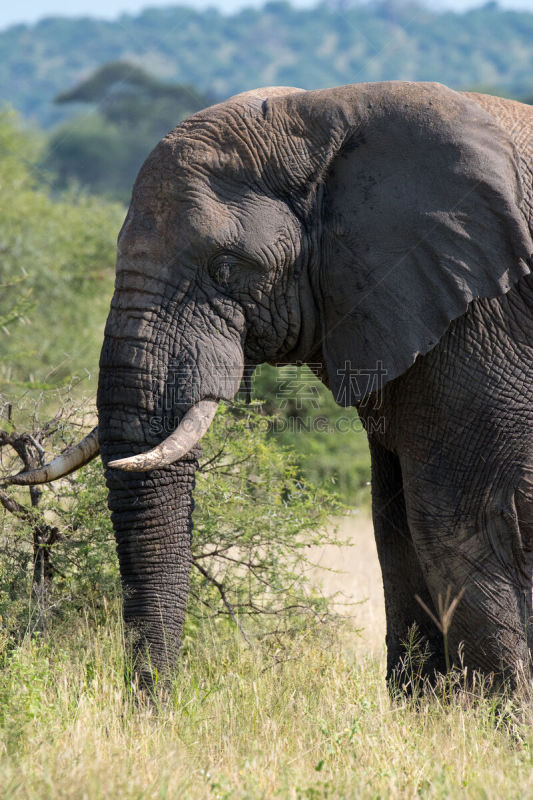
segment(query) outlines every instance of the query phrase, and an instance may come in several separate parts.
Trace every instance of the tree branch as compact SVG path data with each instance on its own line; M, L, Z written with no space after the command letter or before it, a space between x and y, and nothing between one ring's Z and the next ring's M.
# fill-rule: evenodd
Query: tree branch
M245 640L252 650L253 649L253 645L245 631L240 624L235 614L233 607L227 598L223 585L218 581L193 558L193 564L206 579L215 586L224 604L233 620Z

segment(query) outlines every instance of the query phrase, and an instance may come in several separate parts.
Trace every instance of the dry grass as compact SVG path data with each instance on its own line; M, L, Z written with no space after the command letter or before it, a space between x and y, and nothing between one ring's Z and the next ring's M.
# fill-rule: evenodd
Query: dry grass
M419 701L391 704L383 680L383 618L381 592L367 521L356 524L350 519L360 543L340 556L341 564L356 577L355 599L371 598L356 608L356 624L367 623L368 629L360 637L349 629L337 634L303 637L282 650L273 645L251 652L236 635L223 636L207 624L184 655L172 697L158 706L132 701L123 684L120 633L115 615L96 635L84 624L51 645L29 641L0 673L0 785L2 798L139 798L247 798L288 798L314 800L329 798L523 798L533 796L533 778L528 727L487 697L476 699L467 694L438 692ZM336 586L347 580L338 575ZM324 560L333 556L317 553Z
M339 593L338 609L350 616L355 626L361 633L359 644L360 651L380 659L385 656L385 614L381 574L375 544L371 519L367 511L355 511L337 521L339 538L349 544L345 546L335 547L314 548L310 555L310 561L320 567L314 571L314 579L323 586L325 593L331 595Z

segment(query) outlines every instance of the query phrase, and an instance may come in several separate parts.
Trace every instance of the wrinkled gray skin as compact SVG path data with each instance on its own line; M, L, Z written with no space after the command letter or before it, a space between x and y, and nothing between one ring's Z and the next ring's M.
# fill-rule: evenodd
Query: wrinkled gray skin
M513 677L521 664L529 671L533 528L533 280L529 275L533 250L532 109L519 103L480 95L455 93L439 84L395 83L363 84L311 92L280 88L245 93L188 118L159 143L140 171L118 244L117 277L101 358L98 399L100 444L104 463L148 450L171 432L185 411L199 399L231 399L237 390L244 364L323 362L323 378L341 404L356 404L368 426L372 460L373 512L386 601L389 678L398 665L409 626L417 622L433 653L426 670L445 669L441 636L416 599L417 594L435 614L439 596L462 594L450 630L451 656L463 641L465 666ZM143 474L106 469L125 597L124 616L133 639L141 680L149 681L147 661L162 675L176 663L188 592L192 499L197 451L172 466ZM345 368L383 371L382 391L364 396L379 385L342 379Z

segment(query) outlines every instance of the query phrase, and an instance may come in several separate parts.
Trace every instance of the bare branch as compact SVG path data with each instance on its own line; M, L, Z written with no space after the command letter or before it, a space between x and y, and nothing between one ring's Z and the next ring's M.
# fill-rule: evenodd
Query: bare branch
M19 503L12 497L2 490L0 490L0 502L7 511L26 521L34 521L35 517L34 513Z
M222 584L218 581L193 558L193 564L206 579L215 586L224 604L233 620L248 645L253 649L253 645L245 631L240 624L236 616L232 605L227 598L225 590Z

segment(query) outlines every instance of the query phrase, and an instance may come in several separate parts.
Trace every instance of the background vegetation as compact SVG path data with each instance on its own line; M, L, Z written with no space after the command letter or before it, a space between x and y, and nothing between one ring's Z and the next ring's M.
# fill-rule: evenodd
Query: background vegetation
M180 121L190 114L215 102L215 96L197 91L191 86L165 83L133 64L125 62L114 62L101 66L85 80L55 97L56 104L85 104L89 111L57 127L49 137L44 166L54 174L56 187L65 188L73 181L92 191L128 202L137 172L147 155L158 141Z
M533 95L533 12L504 11L493 1L464 13L431 11L411 0L378 0L362 3L322 3L313 8L295 10L288 2L270 2L260 9L246 9L226 17L213 8L198 12L190 7L149 8L137 16L124 15L115 21L51 17L33 25L17 25L0 32L0 96L28 117L48 127L68 111L52 103L57 93L87 77L89 73L106 62L121 60L133 61L166 81L186 84L222 97L254 86L281 84L311 89L356 82L392 79L436 80L456 88L484 86L519 95Z
M123 208L78 191L72 191L60 197L52 197L46 178L38 168L38 162L45 143L42 136L27 131L13 112L0 112L0 255L1 262L0 327L0 387L56 386L75 375L80 376L88 370L93 377L97 367L99 349L114 279L114 244L124 213Z

